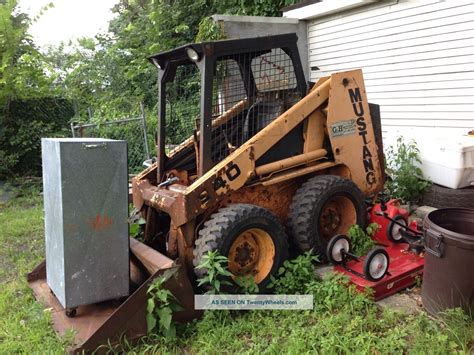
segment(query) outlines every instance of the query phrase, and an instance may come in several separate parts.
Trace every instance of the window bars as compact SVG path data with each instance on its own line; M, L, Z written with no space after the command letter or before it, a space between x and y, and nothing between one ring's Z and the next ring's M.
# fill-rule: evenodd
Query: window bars
M297 80L291 58L280 47L271 50L232 55L217 59L214 67L212 91L212 146L211 150L212 160L214 164L218 163L284 112L301 98L301 94L297 88ZM198 67L194 63L178 66L174 80L166 86L166 143L171 144L183 143L189 150L193 141L195 149L199 138L200 86L200 75ZM183 150L179 146L176 151Z

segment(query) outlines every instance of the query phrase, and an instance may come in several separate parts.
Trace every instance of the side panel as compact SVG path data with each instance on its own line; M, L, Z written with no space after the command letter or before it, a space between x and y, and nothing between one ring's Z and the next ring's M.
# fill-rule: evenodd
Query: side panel
M334 155L335 162L346 165L350 171L352 180L356 183L365 195L375 194L381 190L384 182L383 171L379 158L379 153L369 108L365 87L361 70L347 71L331 75L331 86L328 111L327 124L330 139Z
M46 262L47 265L46 270L48 286L54 293L63 306L65 302L64 258L59 256L64 255L63 222L62 197L60 159L60 143L52 139L42 138L42 158L43 180L44 211Z

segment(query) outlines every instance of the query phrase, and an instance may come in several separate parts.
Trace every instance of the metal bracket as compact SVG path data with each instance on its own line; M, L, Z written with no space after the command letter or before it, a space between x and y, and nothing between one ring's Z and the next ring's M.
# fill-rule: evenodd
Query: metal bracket
M82 145L83 149L91 149L100 148L107 149L107 143L91 144L83 143Z
M429 231L426 235L425 246L425 250L431 254L439 258L442 257L443 251L443 236L440 234L433 234ZM432 239L436 241L434 248L430 245L430 239Z

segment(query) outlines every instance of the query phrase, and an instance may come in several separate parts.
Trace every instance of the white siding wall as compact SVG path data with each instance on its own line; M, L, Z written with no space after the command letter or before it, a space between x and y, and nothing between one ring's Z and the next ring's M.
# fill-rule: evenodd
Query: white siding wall
M311 81L334 72L358 68L363 69L369 102L380 104L384 136L390 140L399 134L417 137L448 134L464 133L474 128L474 1L407 1L360 8L344 13L314 20L308 22L309 66L316 66L321 70L311 72Z

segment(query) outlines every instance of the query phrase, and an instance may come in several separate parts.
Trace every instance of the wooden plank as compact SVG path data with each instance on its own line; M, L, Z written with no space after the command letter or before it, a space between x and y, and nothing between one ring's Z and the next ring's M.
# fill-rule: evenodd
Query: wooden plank
M471 121L474 125L474 113L466 111L467 112L454 112L450 111L446 112L440 112L436 110L437 106L433 106L433 111L420 111L416 112L410 111L388 111L381 107L381 115L383 118L388 120L393 119L418 119L422 120L441 119L449 119L466 120Z
M336 32L345 30L351 28L358 27L359 24L365 26L372 23L387 22L393 19L415 16L420 14L440 11L463 6L468 6L472 5L472 1L467 0L447 1L438 1L440 0L426 1L419 1L387 2L382 6L373 5L369 8L360 8L351 10L344 13L334 15L323 18L314 19L309 21L308 26L310 32L333 30Z
M410 39L404 39L402 42L392 38L378 38L372 41L355 42L350 44L344 43L340 43L336 45L328 47L324 47L317 42L309 45L309 56L315 56L322 59L331 58L339 58L341 54L346 55L354 55L368 53L376 53L394 49L406 49L430 44L435 45L443 46L447 43L459 40L471 42L474 37L474 29L462 31L451 28L448 30L445 28L440 30L437 34L434 33L430 36L415 37Z
M346 21L341 25L334 25L328 28L311 22L308 28L308 35L311 37L317 37L322 41L335 38L343 38L346 36L353 36L368 32L367 30L379 31L391 28L395 29L398 27L415 23L421 23L434 20L438 20L471 12L474 12L474 4L456 4L451 1L446 3L438 3L428 8L426 6L406 8L402 14L401 11L393 11L384 15L373 16L367 19L361 19L359 14L349 15L345 17Z
M393 64L436 59L457 57L465 55L472 55L474 58L474 38L469 44L466 40L466 45L458 48L450 48L446 49L442 48L438 48L437 50L414 53L408 53L396 55L392 55L390 51L382 52L377 56L373 56L369 54L362 56L342 56L337 60L315 60L319 68L330 66L338 66L342 67L362 65L365 66L373 66L382 65L388 63Z
M474 115L474 103L466 104L450 104L440 103L436 105L390 105L386 104L381 107L381 117L386 112L434 112L438 113L445 112L472 112ZM372 101L369 99L370 103Z
M372 100L376 100L390 98L397 98L401 99L410 98L437 98L439 101L439 98L451 97L474 96L474 88L472 82L470 88L454 88L450 89L442 88L427 90L416 90L406 91L402 90L390 92L374 92L371 90L367 90L367 94L369 95Z
M428 73L437 70L443 71L460 64L461 70L465 70L472 69L472 64L474 61L474 54L469 54L467 55L460 55L452 57L434 58L429 60L411 61L408 60L400 63L374 64L366 64L363 62L355 62L351 64L338 66L338 65L317 66L320 68L320 75L325 76L335 72L344 71L362 68L365 74L370 77L369 73L382 73L382 77L389 76L389 72L398 71L405 71L406 75L409 75L414 72L418 74Z
M392 126L415 127L446 127L459 128L474 129L474 121L456 120L439 119L427 120L406 119L400 120L386 120L382 119L382 126Z
M393 41L398 41L426 36L436 35L438 33L445 33L452 32L454 28L458 30L474 29L474 22L472 21L473 13L462 14L448 18L407 25L389 29L371 32L369 27L367 32L361 34L339 38L334 38L326 40L321 40L317 37L308 37L308 45L315 43L320 47L329 47L342 44L352 45L367 41L371 41L379 44L382 40L393 39Z
M317 62L319 66L330 64L333 65L338 65L356 62L362 62L369 64L383 63L389 60L392 62L397 62L406 61L407 59L418 60L453 56L469 54L474 54L474 41L471 37L470 39L466 39L449 42L440 45L439 43L412 47L386 50L373 53L353 54L341 56L337 58L330 58L324 59L316 54L311 54L309 58Z
M402 91L419 90L428 90L434 86L436 87L449 89L450 88L467 88L474 87L474 67L473 71L460 73L452 73L431 75L411 77L407 77L391 78L389 82L385 79L369 79L365 81L370 83L370 89L377 92L388 91L397 91L404 90Z
M377 99L377 103L382 106L385 105L433 105L437 105L444 104L442 105L451 104L458 104L462 105L474 103L474 93L470 96L461 96L455 97L447 96L442 100L436 97L434 98L381 98ZM373 99L368 94L369 100Z
M414 76L423 77L429 75L433 75L455 73L472 72L473 67L472 63L466 63L456 64L441 66L431 65L427 67L411 68L403 68L398 70L372 71L378 68L366 68L362 67L364 73L368 80L375 79L385 79L390 83L390 78L397 77L407 77ZM332 71L317 71L311 73L311 81L317 81L321 77L329 75ZM333 71L338 71L341 69L338 68Z

